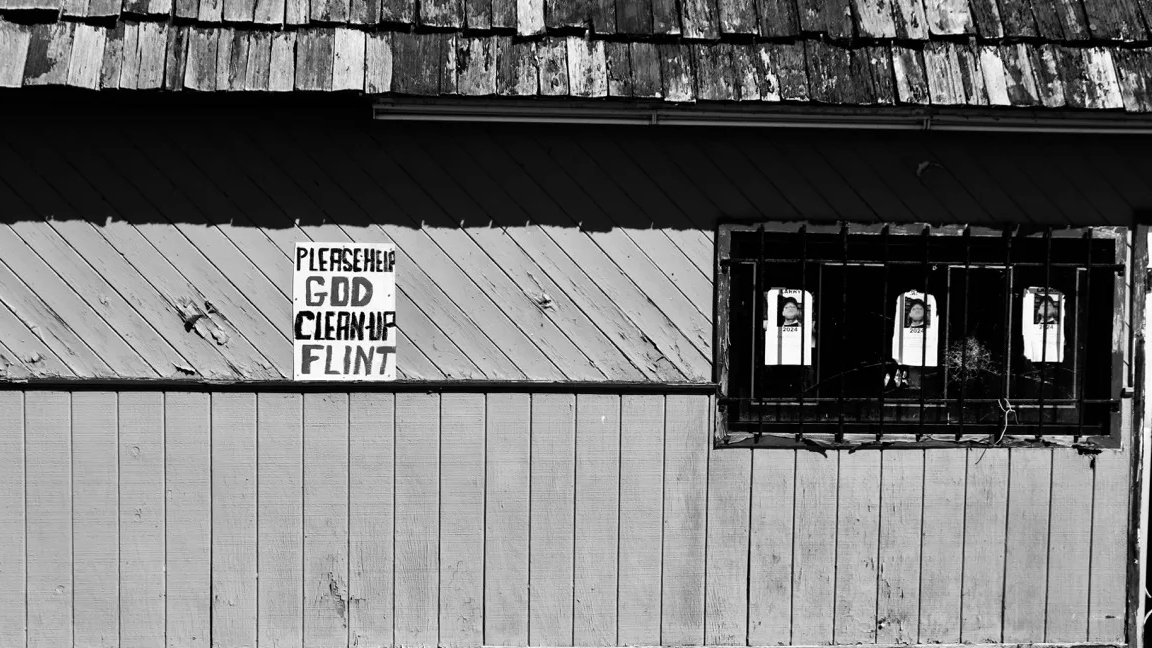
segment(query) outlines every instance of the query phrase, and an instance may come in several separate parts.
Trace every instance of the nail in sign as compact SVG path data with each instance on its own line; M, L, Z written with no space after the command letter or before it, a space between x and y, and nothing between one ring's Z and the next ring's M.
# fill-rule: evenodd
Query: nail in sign
M293 302L294 381L389 381L395 379L396 367L395 278L395 248L388 244L330 243L296 243L294 263Z

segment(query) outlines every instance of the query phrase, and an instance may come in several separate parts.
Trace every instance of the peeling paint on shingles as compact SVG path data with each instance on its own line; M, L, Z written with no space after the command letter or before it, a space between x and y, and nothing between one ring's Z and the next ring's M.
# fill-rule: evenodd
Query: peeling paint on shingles
M0 87L20 87L22 80L31 34L27 27L0 20Z
M896 25L896 34L898 38L904 38L920 40L927 38L926 19L924 4L918 0L895 0L894 4L893 13Z
M1119 85L1110 51L1104 48L1097 47L1083 50L1083 54L1088 76L1088 92L1090 106L1094 108L1111 109L1118 109L1124 107L1119 90Z
M991 46L980 46L980 62L983 73L986 90L990 104L996 106L1006 106L1011 105L1007 88L1006 72L998 48Z
M539 89L541 95L562 96L568 94L569 85L566 59L567 51L565 39L553 39L540 45L537 50L537 61L540 84Z
M25 65L24 76L24 85L63 85L66 81L70 58L73 34L75 23L67 22L58 22L51 25L36 25L33 30Z
M695 102L694 85L694 74L692 70L690 52L686 46L670 45L660 45L659 49L661 56L661 66L663 81L663 94L666 101L673 102Z
M1033 66L1041 92L1041 99L1045 107L1052 108L1064 107L1065 103L1064 88L1058 65L1057 55L1052 45L1045 45L1034 55Z
M967 34L972 33L973 29L971 13L967 0L937 0L925 4L927 14L926 18L929 24L931 33L944 35Z

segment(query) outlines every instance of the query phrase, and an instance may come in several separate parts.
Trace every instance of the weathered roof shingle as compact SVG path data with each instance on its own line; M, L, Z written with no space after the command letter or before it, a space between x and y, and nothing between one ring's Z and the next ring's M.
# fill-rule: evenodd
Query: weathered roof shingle
M850 105L1008 106L1152 112L1152 36L1143 3L1132 0L709 0L327 0L0 0L0 87L66 85L94 89L148 89L214 91L356 91L370 94L662 99L668 102L803 102Z

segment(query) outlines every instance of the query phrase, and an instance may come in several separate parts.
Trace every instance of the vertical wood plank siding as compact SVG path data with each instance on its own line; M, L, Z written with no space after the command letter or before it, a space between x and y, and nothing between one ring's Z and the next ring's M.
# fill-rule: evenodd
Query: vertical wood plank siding
M258 548L257 637L260 645L287 646L302 645L304 542L303 511L303 397L299 394L259 394L257 404L257 516ZM372 455L365 451L360 458L369 459ZM387 472L381 470L381 479L386 479ZM387 636L391 639L391 626ZM388 604L389 620L391 608ZM389 509L388 520L392 519Z
M47 648L51 646L72 645L74 638L74 586L72 460L72 424L70 394L63 392L27 393L25 404L25 492L26 538L25 571L27 582L26 620L29 646Z
M25 443L24 394L16 391L0 392L0 645L26 646L27 585L26 576L26 483L24 449Z
M40 646L285 646L666 645L979 642L1118 641L1123 639L1127 450L1106 450L1094 458L1063 449L865 451L853 454L709 449L710 399L706 396L532 394L20 392L0 391L0 646Z

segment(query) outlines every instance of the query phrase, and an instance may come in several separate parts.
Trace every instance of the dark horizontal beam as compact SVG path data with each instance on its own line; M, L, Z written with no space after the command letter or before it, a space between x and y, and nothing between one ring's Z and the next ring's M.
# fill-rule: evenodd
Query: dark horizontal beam
M662 126L809 128L838 128L956 132L1002 132L1080 134L1152 135L1152 115L1128 114L1116 112L1081 112L1073 113L1012 108L957 108L914 106L836 106L757 103L753 105L700 102L690 105L670 105L659 102L637 100L519 99L398 98L377 100L373 108L374 119L401 121L431 121Z
M318 392L443 393L447 392L492 393L653 394L689 394L712 395L717 393L717 385L712 383L600 382L580 381L570 382L502 381L477 380L451 381L400 380L388 382L295 381L230 381L119 379L76 379L47 378L0 382L0 391L167 391L190 392L274 392L313 393Z

